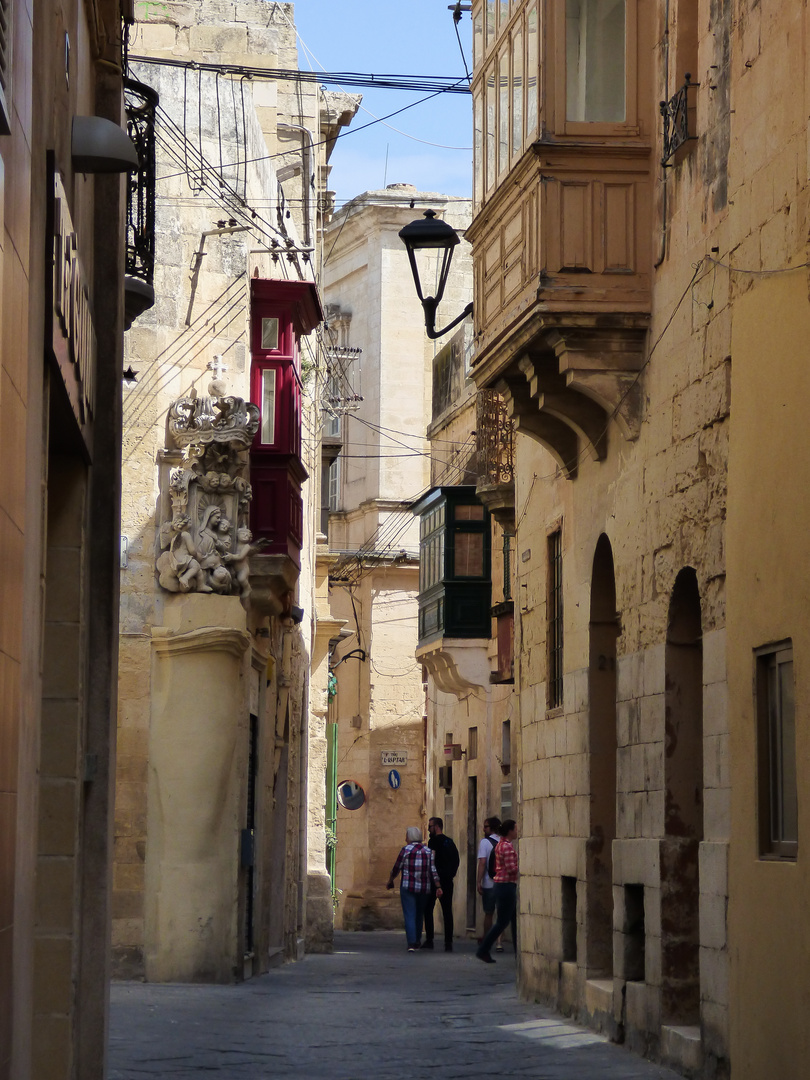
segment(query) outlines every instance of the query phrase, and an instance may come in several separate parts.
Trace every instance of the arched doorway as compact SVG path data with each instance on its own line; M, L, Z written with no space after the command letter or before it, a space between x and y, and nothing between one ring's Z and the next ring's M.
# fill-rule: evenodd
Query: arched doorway
M666 678L664 779L665 783L665 836L661 852L662 1008L662 1019L665 1023L698 1024L700 1011L699 943L699 846L703 836L703 675L701 607L696 571L687 567L678 573L670 600L665 657Z
M616 666L617 640L620 630L616 607L615 575L612 549L608 538L603 533L597 544L593 563L589 628L589 738L590 824L586 855L586 962L588 978L608 977L612 974L613 885L612 844L616 834Z

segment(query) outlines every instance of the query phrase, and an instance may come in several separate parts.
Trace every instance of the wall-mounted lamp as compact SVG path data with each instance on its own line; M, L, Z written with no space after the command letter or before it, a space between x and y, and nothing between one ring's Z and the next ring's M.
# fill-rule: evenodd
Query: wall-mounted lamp
M418 297L424 309L426 331L429 338L435 339L445 334L473 312L473 303L469 303L461 314L440 331L435 329L436 310L443 296L448 277L454 249L459 242L458 233L445 221L437 218L434 210L426 210L423 219L416 219L399 231L399 236L406 247ZM415 253L423 250L432 250L443 253L435 296L424 297Z
M347 653L330 666L330 671L333 671L346 660L357 658L362 662L366 662L367 656L365 650L358 648Z

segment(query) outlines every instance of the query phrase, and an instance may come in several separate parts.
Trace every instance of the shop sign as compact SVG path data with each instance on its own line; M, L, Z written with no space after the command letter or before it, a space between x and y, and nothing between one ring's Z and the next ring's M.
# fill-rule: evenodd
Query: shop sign
M91 306L90 290L78 249L77 235L74 229L65 190L60 176L56 174L54 178L53 247L53 350L61 372L74 415L86 441L93 416L94 402L94 382L97 346Z

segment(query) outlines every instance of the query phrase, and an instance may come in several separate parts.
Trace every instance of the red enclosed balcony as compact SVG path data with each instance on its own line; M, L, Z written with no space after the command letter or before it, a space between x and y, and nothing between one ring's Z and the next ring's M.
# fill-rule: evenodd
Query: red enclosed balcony
M302 486L308 475L301 456L301 418L302 384L300 339L314 330L324 318L316 286L312 282L257 279L251 280L251 399L260 409L260 425L250 452L250 476L252 488L251 526L255 541L263 538L268 545L250 561L253 601L273 614L284 608L298 575L303 537L303 511Z

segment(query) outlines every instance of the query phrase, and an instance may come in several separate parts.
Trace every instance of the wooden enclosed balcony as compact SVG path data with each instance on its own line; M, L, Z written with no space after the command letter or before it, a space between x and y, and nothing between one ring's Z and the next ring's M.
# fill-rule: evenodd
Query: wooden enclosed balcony
M475 282L475 353L473 376L479 389L498 390L516 427L548 447L566 475L573 476L584 453L603 458L615 417L621 437L634 439L639 425L640 383L651 303L657 100L653 92L654 6L636 0L521 0L509 6L473 0L474 219L466 234L473 247Z
M651 261L650 150L640 146L538 145L518 177L488 202L467 234L474 244L477 345L473 373L477 386L499 391L518 430L537 438L550 450L566 475L573 476L583 450L598 458L604 457L608 424L614 416L625 439L638 435L641 372L650 310Z

